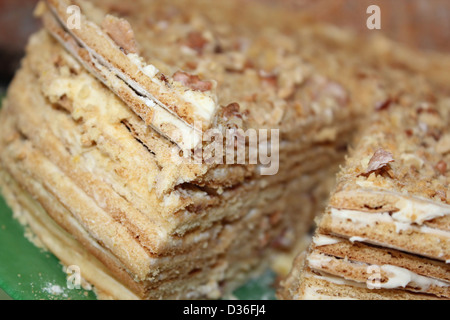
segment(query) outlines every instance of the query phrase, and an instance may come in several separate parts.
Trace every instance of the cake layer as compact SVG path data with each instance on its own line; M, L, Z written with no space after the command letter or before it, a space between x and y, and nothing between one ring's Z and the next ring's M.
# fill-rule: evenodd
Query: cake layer
M416 294L401 290L385 290L387 289L373 290L360 286L357 283L350 281L324 274L317 274L307 269L302 273L301 284L296 292L292 292L292 296L287 293L284 297L285 299L304 300L435 300L437 297L421 294Z
M445 148L449 117L447 92L442 92L436 89L433 102L424 100L423 92L412 92L410 104L396 105L372 117L370 126L363 130L339 175L336 189L332 194L329 206L319 221L318 229L302 266L296 265L279 296L286 298L305 299L355 298L360 299L422 299L425 293L430 299L450 299L450 252L449 205L446 195L449 176L446 164L449 159Z
M450 271L445 264L393 250L370 246L358 243L360 239L356 237L351 238L352 243L341 238L331 238L318 233L315 239L311 252L307 258L307 264L309 268L318 272L322 272L356 282L371 289L404 289L408 291L432 294L441 297L450 298ZM336 243L328 244L324 243L323 236L328 241Z

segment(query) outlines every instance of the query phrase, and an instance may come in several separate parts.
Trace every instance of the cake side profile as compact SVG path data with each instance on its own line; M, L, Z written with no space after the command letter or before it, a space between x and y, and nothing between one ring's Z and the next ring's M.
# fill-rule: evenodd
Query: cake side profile
M134 1L132 6L116 0L80 1L48 1L39 5L35 13L43 19L45 28L31 37L22 65L8 91L8 95L0 114L0 181L2 192L15 213L65 265L79 265L84 278L95 286L100 298L127 299L212 299L224 296L264 269L281 254L290 254L309 231L316 213L322 211L349 144L362 118L395 106L412 104L409 92L416 92L424 103L436 103L432 90L443 90L449 58L412 52L381 38L364 41L343 30L308 22L298 12L235 0L212 4L204 0ZM80 29L70 27L66 9L75 4L81 11ZM346 188L340 183L332 203L346 202ZM436 246L426 256L439 256L446 247ZM356 180L371 179L365 167ZM419 218L419 222L432 229L434 221ZM425 189L417 187L426 193L416 195L433 202ZM441 265L432 265L433 274L439 274ZM432 112L425 111L426 121L433 121ZM345 238L344 233L327 232L331 236ZM335 210L352 210L346 206L336 205ZM400 219L414 219L406 214L399 214ZM445 297L436 285L433 292ZM439 228L443 228L445 217L441 217ZM400 242L395 244L396 250L404 247ZM257 161L252 158L257 148Z
M344 89L335 81L309 70L315 67L290 54L289 64L279 71L275 70L270 57L255 66L240 64L248 52L239 48L227 53L235 44L222 44L223 53L212 51L206 57L206 46L202 57L194 50L179 43L174 37L185 38L185 20L192 29L198 21L207 21L208 16L198 15L204 3L200 1L189 12L179 11L170 25L171 29L158 40L160 51L155 52L143 37L149 34L148 22L140 21L139 13L144 5L146 13L167 9L167 3L138 4L128 18L144 54L149 55L159 70L180 80L184 77L215 80L219 108L211 127L221 132L228 130L269 130L269 144L272 129L280 129L279 154L279 169L276 175L261 175L261 169L270 169L270 164L194 162L188 157L180 156L181 146L148 123L146 119L88 68L73 52L67 50L45 30L31 37L22 67L10 87L0 118L3 129L0 151L3 193L16 214L65 265L79 265L83 276L105 297L117 299L174 299L217 298L231 291L268 266L278 252L288 252L309 229L315 212L320 209L331 186L325 183L337 170L355 123L341 121L358 112L350 108ZM79 7L90 6L89 13L107 17L108 7L119 2L98 2L98 9L84 1ZM301 110L293 95L297 86L304 92L302 101L310 110ZM232 28L219 37L224 41L243 41ZM249 38L259 22L239 26ZM266 45L266 33L262 38L253 40L257 53ZM278 86L278 76L271 71L281 73L288 83ZM37 12L45 18L49 9L41 6ZM211 64L192 70L201 60ZM232 7L227 9L227 17L232 19ZM285 74L294 66L296 75ZM202 147L204 152L210 146L205 141ZM161 25L154 25L154 35Z

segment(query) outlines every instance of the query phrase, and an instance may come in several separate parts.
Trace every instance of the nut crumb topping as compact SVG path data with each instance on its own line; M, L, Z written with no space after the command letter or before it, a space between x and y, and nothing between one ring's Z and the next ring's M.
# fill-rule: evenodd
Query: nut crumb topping
M374 154L370 160L367 168L364 174L364 175L368 175L372 173L386 168L389 164L390 163L395 161L392 153L380 148Z
M439 141L436 146L436 151L439 153L444 155L450 152L450 134L446 134L448 135L444 135Z
M188 34L185 44L188 47L196 51L200 54L202 53L204 48L208 42L208 40L204 38L202 34L201 33L197 31L193 31Z

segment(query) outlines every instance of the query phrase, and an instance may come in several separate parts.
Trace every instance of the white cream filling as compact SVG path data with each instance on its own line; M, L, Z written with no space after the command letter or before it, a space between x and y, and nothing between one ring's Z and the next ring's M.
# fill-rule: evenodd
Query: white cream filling
M341 220L349 220L356 223L359 223L371 226L375 225L378 222L393 222L393 220L389 213L369 213L361 211L343 209L331 208L331 216L334 218L338 218Z
M159 106L169 114L164 114L164 120L161 121L155 117L154 119L156 130L160 132L163 136L167 137L183 149L191 149L196 147L201 140L201 133L197 133L192 137L187 138L191 141L185 142L176 141L165 129L163 125L170 124L170 128L174 126L180 128L182 137L188 136L193 132L187 128L192 126L179 119L178 115L174 114L174 119L170 119L169 113L173 112L153 96L148 97L141 97L145 104L154 110L158 110L157 106ZM71 34L73 38L80 42L81 46L87 49L91 55L92 61L100 72L101 76L97 76L106 86L111 87L111 83L115 83L114 87L120 86L119 81L116 77L120 78L125 84L138 92L140 96L146 96L149 94L129 77L113 67L100 55L90 48L78 38ZM135 65L156 84L163 85L160 80L155 76L160 72L154 65L146 65L143 59L136 54L128 54L127 56L131 62ZM54 34L65 47L89 70L95 75L96 71L91 68L88 64L84 62L72 48L68 46L65 40ZM209 116L205 120L209 123L217 108L216 104L214 104L214 109L210 111ZM160 116L163 112L154 112ZM65 25L59 19L59 23L63 26ZM205 107L204 102L201 107ZM113 74L116 76L109 76Z
M155 98L151 99L145 96L145 90L138 85L135 81L128 79L128 82L133 84L133 89L140 93L139 97L154 113L152 125L156 130L173 141L182 149L192 149L196 147L201 140L201 134L196 132L187 124L169 111L164 108L162 103ZM174 130L178 130L179 135L175 132L167 132L167 125ZM105 68L94 60L95 63L98 69L103 70ZM123 75L119 75L121 80L128 85L127 81L123 80ZM155 79L159 81L156 77Z
M159 72L159 71L155 66L151 65L148 65L143 68L142 69L143 73L147 75L148 77L152 78L156 77L156 76Z
M363 188L368 188L366 189L372 188L374 187L374 183L372 181L365 179L363 180L357 180L356 183L359 186ZM363 164L364 167L367 167L368 165L368 160L367 163Z
M445 237L449 238L450 236L450 232L443 230L436 229L425 226L421 226L420 228L420 232L429 234L436 235L443 237Z

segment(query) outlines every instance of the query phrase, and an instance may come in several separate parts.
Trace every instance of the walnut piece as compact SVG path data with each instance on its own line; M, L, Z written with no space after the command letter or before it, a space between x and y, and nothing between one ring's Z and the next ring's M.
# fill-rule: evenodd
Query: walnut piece
M102 27L115 43L124 50L126 54L131 53L138 54L138 46L132 29L130 24L127 20L115 17L111 15L107 15L102 23Z
M199 76L189 74L181 71L177 71L173 76L174 80L193 90L202 92L209 91L211 90L213 86L212 82L200 80Z

